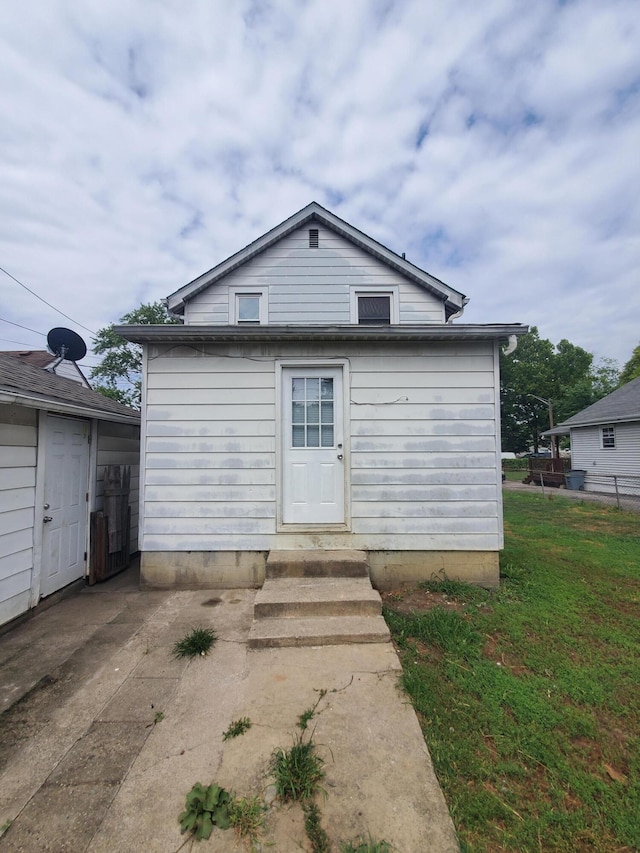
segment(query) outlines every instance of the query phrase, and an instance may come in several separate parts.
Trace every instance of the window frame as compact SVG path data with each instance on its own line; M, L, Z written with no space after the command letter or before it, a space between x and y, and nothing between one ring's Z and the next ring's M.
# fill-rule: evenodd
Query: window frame
M375 288L367 287L352 287L350 291L350 320L352 324L360 325L359 316L359 297L363 296L375 297L388 296L390 301L390 325L397 325L399 322L399 295L397 286ZM385 324L369 324L372 326L381 326Z
M229 325L250 326L265 325L268 321L268 293L267 289L260 287L250 287L235 286L229 288ZM239 297L244 296L255 296L259 297L259 316L258 321L244 321L239 319L238 315Z
M615 425L608 425L606 426L602 426L600 431L601 447L604 450L616 449L616 442Z

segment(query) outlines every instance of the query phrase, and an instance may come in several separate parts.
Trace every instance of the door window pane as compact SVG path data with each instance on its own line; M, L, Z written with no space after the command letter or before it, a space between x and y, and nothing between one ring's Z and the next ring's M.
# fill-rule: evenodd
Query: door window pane
M334 443L334 427L333 378L297 377L291 379L291 407L292 447L332 447Z
M324 424L321 428L321 440L322 447L333 447L334 443L334 430L333 425L328 426Z

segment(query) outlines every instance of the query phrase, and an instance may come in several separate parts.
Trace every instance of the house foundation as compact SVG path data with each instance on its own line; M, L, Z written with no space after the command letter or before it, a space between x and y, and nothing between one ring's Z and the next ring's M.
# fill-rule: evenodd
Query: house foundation
M268 551L196 551L178 552L157 551L141 553L140 585L144 589L179 589L254 588L261 587L265 578ZM494 551L367 551L371 581L376 590L386 590L423 581L443 579L445 577L489 588L497 588L499 584L499 553Z

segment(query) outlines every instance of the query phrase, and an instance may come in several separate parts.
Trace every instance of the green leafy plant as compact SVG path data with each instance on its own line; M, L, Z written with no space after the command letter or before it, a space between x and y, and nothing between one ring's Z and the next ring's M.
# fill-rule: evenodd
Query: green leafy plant
M320 689L318 692L319 696L313 707L306 710L298 717L298 728L303 732L308 728L308 724L315 715L319 704L327 693L327 689Z
M250 729L252 724L250 719L246 717L241 718L232 722L227 730L223 734L223 740L226 740L240 736Z
M181 826L181 833L192 832L197 840L208 839L215 825L221 829L228 829L231 825L232 798L229 792L213 783L206 788L198 781L187 795L185 809L178 818Z
M326 777L323 769L324 761L317 753L315 745L311 739L305 742L299 737L295 737L293 745L289 750L277 749L272 755L271 770L275 778L276 794L284 801L303 801L311 799L320 788L320 782Z
M203 656L207 654L217 639L215 632L211 628L196 627L188 634L183 638L175 643L173 649L173 655L177 658Z
M301 731L305 731L307 728L309 723L314 716L315 712L312 707L301 714L298 719L298 727Z

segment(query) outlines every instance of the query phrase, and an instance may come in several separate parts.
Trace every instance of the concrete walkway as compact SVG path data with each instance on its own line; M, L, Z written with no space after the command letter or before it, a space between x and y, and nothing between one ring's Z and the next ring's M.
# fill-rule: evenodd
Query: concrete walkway
M269 795L269 761L273 749L290 747L299 715L319 702L311 727L326 769L326 799L319 798L325 828L337 853L340 843L364 835L389 841L397 853L447 853L458 850L455 833L413 710L397 686L400 664L391 643L255 650L246 649L256 591L140 592L134 570L107 583L76 593L0 637L0 765L0 825L13 821L0 840L0 851L69 851L175 853L183 843L177 819L192 784L216 782L240 796ZM267 814L267 829L261 849L285 853L309 850L299 806L285 807L275 801ZM172 659L172 644L196 625L213 626L219 638L210 655L188 662ZM211 839L196 848L213 853L249 849L229 831L214 830ZM223 742L222 733L239 717L250 717L253 727L241 737Z

